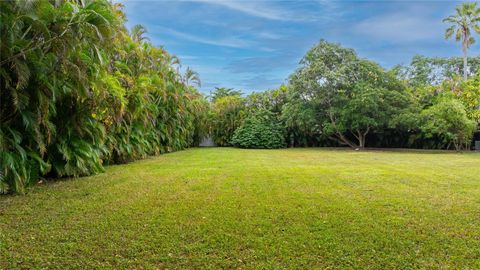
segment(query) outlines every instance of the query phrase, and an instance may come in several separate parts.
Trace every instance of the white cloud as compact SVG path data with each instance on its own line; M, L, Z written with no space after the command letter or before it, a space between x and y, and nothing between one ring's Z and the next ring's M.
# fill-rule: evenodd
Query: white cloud
M231 37L219 38L217 39L198 36L185 33L181 32L171 29L159 26L157 26L152 29L151 33L160 34L165 34L177 37L186 40L194 42L217 46L225 47L240 48L245 48L250 47L255 44L253 42L236 37Z
M398 12L396 13L386 14L366 19L362 21L353 27L353 31L359 34L367 36L377 40L398 43L405 43L423 41L431 39L437 39L443 36L443 27L442 22L435 19L424 14L408 12Z
M302 21L307 20L307 16L298 16L291 11L279 8L277 6L271 5L272 1L263 1L259 0L253 1L245 1L223 0L191 0L195 2L200 2L220 6L246 14L252 16L260 18L272 20L287 21Z
M285 14L280 10L276 10L269 6L266 7L261 4L261 1L242 1L220 0L195 0L198 2L202 2L211 4L218 5L234 10L239 11L252 16L268 19L275 20L286 20Z
M270 39L275 40L283 38L285 36L276 33L263 31L264 32L260 32L256 33L257 37L266 39Z

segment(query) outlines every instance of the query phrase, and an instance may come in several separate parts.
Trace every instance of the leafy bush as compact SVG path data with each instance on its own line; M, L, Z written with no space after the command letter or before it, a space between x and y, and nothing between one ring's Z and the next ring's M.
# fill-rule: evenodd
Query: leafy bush
M426 137L430 137L437 136L442 139L448 144L447 148L449 148L452 143L456 150L468 149L476 127L476 122L468 118L465 108L462 103L455 99L444 98L437 103L422 112L423 120L423 124L421 128Z
M265 111L260 111L251 116L246 118L241 126L237 129L235 131L231 141L231 144L237 147L244 148L265 148L269 149L282 148L286 147L283 129L271 112L263 110Z

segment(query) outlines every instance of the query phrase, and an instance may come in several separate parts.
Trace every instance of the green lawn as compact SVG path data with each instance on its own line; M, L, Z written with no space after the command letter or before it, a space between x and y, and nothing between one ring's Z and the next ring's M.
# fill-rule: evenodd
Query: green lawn
M480 269L480 154L465 154L434 152L388 152L374 151L362 152L326 149L245 150L227 148L189 149L125 165L107 167L107 173L94 176L39 185L26 196L0 196L0 269L25 268L138 269L235 268L256 269L260 268L401 269L421 268L436 269Z

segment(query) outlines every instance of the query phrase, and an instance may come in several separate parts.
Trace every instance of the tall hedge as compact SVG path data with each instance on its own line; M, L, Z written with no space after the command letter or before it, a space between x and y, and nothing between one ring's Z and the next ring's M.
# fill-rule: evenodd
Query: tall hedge
M103 171L104 163L122 163L153 155L182 149L194 143L199 128L197 119L208 109L201 95L192 87L188 86L177 71L178 59L164 50L147 42L144 27L136 26L130 32L124 27L125 17L121 5L105 0L87 1L0 1L0 193L23 193L41 177L64 177L88 175Z

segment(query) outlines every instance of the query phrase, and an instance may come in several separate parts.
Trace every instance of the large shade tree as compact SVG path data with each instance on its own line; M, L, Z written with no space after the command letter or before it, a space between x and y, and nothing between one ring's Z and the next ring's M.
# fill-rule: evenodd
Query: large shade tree
M292 90L290 109L285 112L296 113L294 112L310 113L309 118L303 115L299 117L291 116L286 118L297 119L315 119L315 126L318 126L322 135L354 148L365 147L366 136L372 131L388 127L393 116L400 115L409 102L404 88L394 75L386 72L378 64L359 58L353 50L323 40L306 53L301 62L301 66L290 78ZM296 110L291 108L293 104L304 109Z

